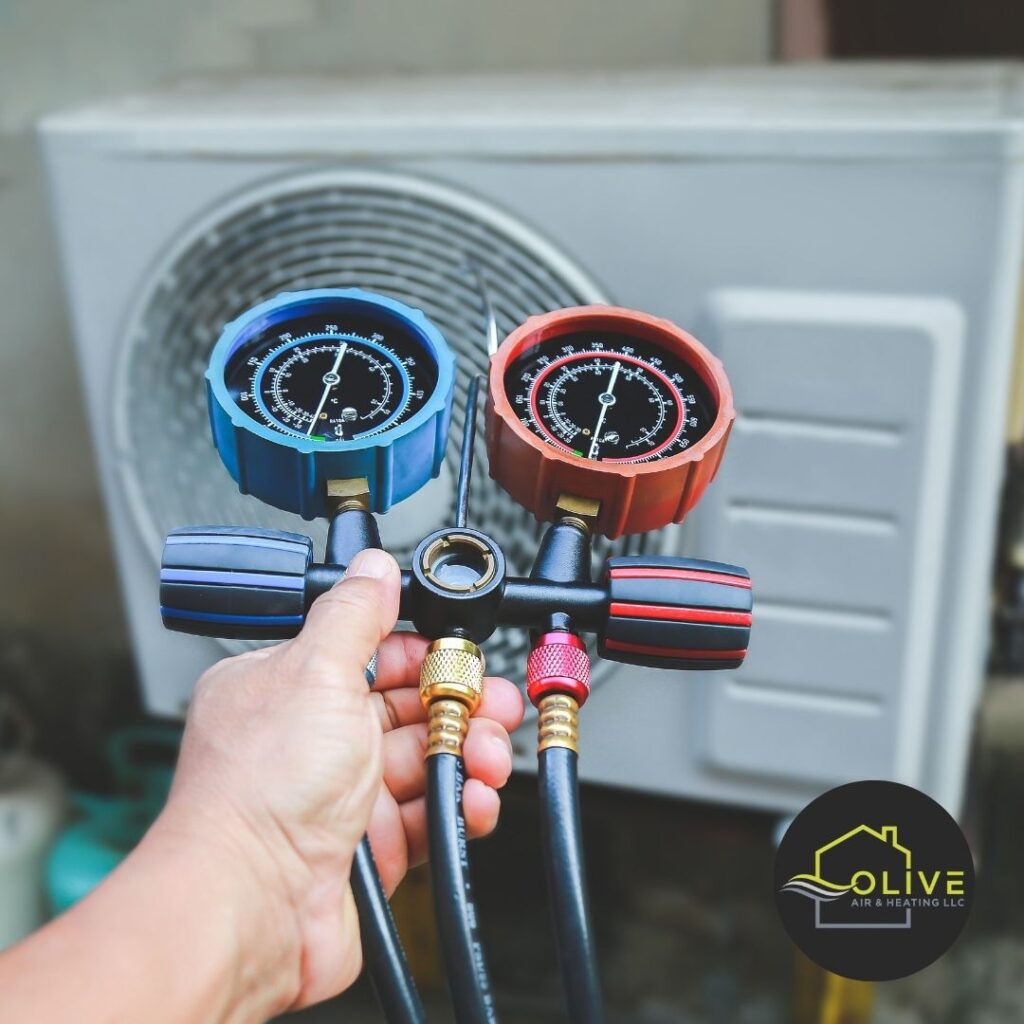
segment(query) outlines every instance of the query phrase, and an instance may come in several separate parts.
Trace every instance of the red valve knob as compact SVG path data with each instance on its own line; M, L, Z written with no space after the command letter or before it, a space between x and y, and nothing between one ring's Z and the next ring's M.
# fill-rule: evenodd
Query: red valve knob
M609 607L607 622L598 637L600 656L608 660L656 668L715 670L738 668L746 656L752 623L753 599L750 576L744 568L729 564L676 557L639 555L610 558L607 568Z
M590 692L590 660L584 642L573 633L554 631L542 635L534 645L527 662L527 694L532 703L538 708L543 697L557 693L567 694L575 699L578 705L582 706Z

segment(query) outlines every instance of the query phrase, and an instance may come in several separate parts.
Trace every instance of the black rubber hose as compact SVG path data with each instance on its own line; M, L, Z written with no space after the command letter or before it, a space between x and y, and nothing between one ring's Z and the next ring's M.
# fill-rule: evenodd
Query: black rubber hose
M601 1024L605 1018L587 895L578 795L577 756L574 751L561 747L549 747L539 755L539 780L543 853L558 956L569 1020L575 1024Z
M461 757L447 752L427 757L428 790L429 855L437 925L457 1024L496 1024L497 1020L481 943L477 928L477 914L470 887L466 830L462 807L464 780L464 765Z
M368 838L364 836L356 849L351 876L351 884L358 915L365 966L385 1018L391 1024L424 1024L426 1015L403 949L386 895L379 877Z

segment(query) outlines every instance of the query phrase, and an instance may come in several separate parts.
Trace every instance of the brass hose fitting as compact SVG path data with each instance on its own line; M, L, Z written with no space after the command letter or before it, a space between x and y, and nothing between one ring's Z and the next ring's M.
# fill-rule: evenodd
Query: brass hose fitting
M554 693L542 697L539 704L538 741L538 754L551 747L563 747L579 754L578 723L579 704L575 699L565 694Z
M441 637L430 644L421 667L419 692L421 701L428 714L428 741L426 757L441 753L452 753L460 756L470 717L478 705L482 695L485 662L483 654L478 646L470 641L457 637Z

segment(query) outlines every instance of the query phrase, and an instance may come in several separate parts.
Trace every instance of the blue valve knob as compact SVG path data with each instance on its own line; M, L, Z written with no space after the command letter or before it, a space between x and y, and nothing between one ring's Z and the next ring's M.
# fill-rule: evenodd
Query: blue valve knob
M222 526L178 528L166 538L160 572L161 615L166 628L191 634L237 639L266 640L294 637L300 630L305 616L305 576L313 556L311 540L306 536L282 531Z

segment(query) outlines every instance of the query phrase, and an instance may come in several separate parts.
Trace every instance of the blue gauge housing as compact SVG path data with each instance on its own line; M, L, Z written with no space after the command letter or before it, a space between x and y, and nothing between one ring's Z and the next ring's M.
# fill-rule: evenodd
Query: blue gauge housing
M455 359L439 330L418 310L394 299L359 289L317 289L284 293L253 308L226 325L213 350L206 376L213 441L225 466L242 491L276 507L311 519L328 516L327 485L328 480L367 478L372 512L383 513L439 474L446 448L455 378ZM372 428L350 439L309 436L324 401L308 417L308 432L300 429L299 420L275 417L264 400L264 383L271 358L281 363L298 344L319 346L321 354L340 339L350 342L368 362L387 373L385 386L403 393L389 396L396 408L382 411ZM417 346L431 389L416 391L416 409L410 408L410 377L405 365L388 347L389 334L399 334ZM274 335L280 340L271 353L251 355L252 390L241 395L231 383L234 365L258 339ZM289 325L329 319L332 333L313 333L294 340L288 332ZM322 379L339 380L337 363ZM346 324L361 324L361 333L349 333ZM372 334L366 335L366 325L372 325Z

